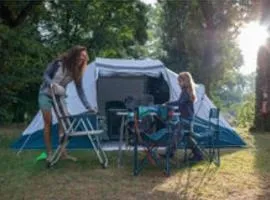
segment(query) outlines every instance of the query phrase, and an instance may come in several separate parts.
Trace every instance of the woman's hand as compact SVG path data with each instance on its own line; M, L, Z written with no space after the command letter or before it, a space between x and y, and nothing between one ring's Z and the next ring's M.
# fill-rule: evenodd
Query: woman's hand
M51 86L52 89L56 95L65 96L66 93L65 88L56 83L52 83Z
M161 105L163 106L167 106L167 103L169 102L165 102Z

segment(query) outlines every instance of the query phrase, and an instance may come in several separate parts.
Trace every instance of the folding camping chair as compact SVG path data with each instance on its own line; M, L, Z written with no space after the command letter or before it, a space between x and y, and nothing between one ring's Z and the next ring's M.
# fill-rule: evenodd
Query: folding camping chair
M190 128L187 129L183 128L182 133L184 136L184 149L185 153L184 156L184 160L187 161L189 160L188 149L191 148L196 148L201 154L204 160L208 160L211 164L213 162L216 166L220 166L220 148L218 144L219 138L219 117L220 109L218 108L211 108L209 112L209 116L207 126L201 125L203 124L198 124L194 121L192 122L185 120L181 119L181 124L185 124L190 123L190 126L185 126ZM197 128L204 129L204 130L199 132L199 131L194 130L194 125L195 123Z
M173 135L174 133L172 127L175 123L179 123L179 120L173 120L172 115L168 113L172 111L166 106L139 106L137 110L134 115L134 130L135 134L134 155L134 170L133 172L135 176L139 174L146 164L150 163L163 168L164 164L165 173L168 177L170 174L170 156L172 152L174 147L174 143L173 139L175 139ZM156 119L160 120L164 123L165 127L155 131L155 121ZM158 150L159 147L165 147L165 159L159 155ZM143 148L143 153L145 153L142 159L139 158L138 151L139 146Z
M97 156L99 161L103 168L106 168L108 164L108 159L106 154L103 150L100 141L100 137L104 130L99 129L99 117L94 113L86 113L75 115L70 115L67 110L64 100L64 95L57 95L57 92L51 87L51 91L53 102L53 108L59 124L61 125L64 131L64 135L60 139L59 144L57 148L53 154L51 161L48 163L48 167L50 167L57 163L63 153L69 142L72 137L76 137L80 136L87 135L92 146Z

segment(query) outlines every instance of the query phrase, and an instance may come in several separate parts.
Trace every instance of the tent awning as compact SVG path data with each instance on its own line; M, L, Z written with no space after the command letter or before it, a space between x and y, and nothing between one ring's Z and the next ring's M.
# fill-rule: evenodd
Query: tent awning
M133 70L138 70L161 69L165 69L165 67L162 62L158 60L146 59L142 60L124 59L116 59L100 58L96 58L95 63L97 68L101 68L114 69L121 69L126 70L124 69Z

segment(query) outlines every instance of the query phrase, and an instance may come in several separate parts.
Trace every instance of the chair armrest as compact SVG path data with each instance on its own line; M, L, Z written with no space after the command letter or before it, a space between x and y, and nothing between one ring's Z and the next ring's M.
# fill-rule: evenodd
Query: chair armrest
M78 131L70 133L69 136L77 136L92 135L98 135L103 133L105 131L101 130L93 130L89 131Z

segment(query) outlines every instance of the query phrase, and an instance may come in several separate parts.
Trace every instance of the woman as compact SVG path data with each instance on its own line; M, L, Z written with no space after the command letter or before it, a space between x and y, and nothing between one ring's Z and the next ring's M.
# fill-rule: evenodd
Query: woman
M42 113L44 122L44 140L46 148L47 154L47 161L50 162L52 156L51 137L51 129L52 115L51 110L53 106L52 103L51 88L59 89L60 88L64 88L72 81L74 81L78 95L86 109L90 111L93 111L89 103L86 98L85 94L82 87L82 79L83 73L87 65L89 59L86 48L78 45L73 47L68 51L63 54L51 63L48 65L43 77L43 82L40 88L38 100L40 109ZM59 139L63 134L63 128L59 125ZM67 155L66 151L63 155L69 159L75 160L75 158Z

